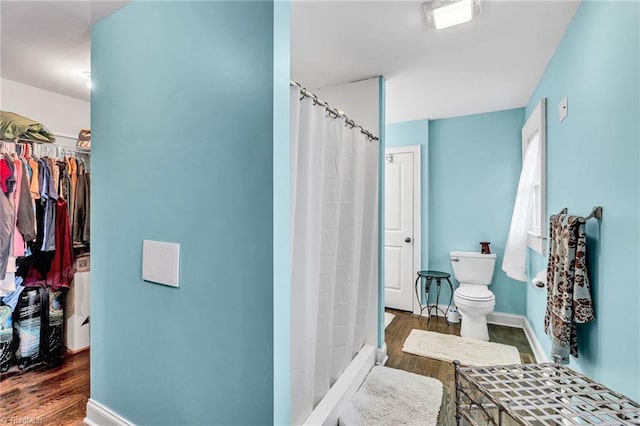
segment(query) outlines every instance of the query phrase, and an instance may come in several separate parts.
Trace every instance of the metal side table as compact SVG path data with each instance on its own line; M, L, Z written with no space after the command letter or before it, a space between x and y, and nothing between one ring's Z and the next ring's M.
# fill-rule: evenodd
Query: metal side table
M427 309L428 319L428 324L431 317L431 310L435 308L436 314L439 312L443 313L444 318L448 325L447 313L451 305L453 297L453 286L450 280L450 274L442 271L425 270L417 272L417 278L415 284L415 291L419 306L421 307L420 312L421 317L423 310ZM434 279L436 283L436 303L432 304L422 305L420 295L422 287L420 284L424 281L424 286L427 297L430 291L431 283ZM450 289L450 297L447 310L443 312L442 308L439 307L439 299L442 281L442 280L446 280Z

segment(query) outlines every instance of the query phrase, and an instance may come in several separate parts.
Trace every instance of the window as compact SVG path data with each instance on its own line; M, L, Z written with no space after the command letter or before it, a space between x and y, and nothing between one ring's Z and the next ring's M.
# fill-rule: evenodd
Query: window
M528 246L540 254L544 255L546 244L546 118L546 99L542 98L527 120L522 130L522 150L523 160L528 146L533 141L539 139L539 159L532 197L530 217L530 226L528 232Z

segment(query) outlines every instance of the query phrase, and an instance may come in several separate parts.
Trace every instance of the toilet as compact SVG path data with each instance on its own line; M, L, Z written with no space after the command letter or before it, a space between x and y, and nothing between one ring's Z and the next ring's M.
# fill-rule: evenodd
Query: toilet
M488 288L492 280L496 259L496 254L483 254L475 252L451 251L450 257L453 273L460 285L454 293L454 300L461 317L461 326L460 335L485 341L489 340L486 318L489 313L493 312L495 305L495 296Z

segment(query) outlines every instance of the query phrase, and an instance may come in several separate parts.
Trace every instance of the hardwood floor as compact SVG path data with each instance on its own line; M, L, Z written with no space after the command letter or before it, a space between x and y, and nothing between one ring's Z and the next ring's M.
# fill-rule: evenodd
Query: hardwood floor
M16 424L21 420L23 425L32 418L31 424L58 425L82 425L90 390L89 350L75 355L68 355L61 366L51 366L44 364L33 366L25 371L20 371L15 367L0 376L0 424ZM433 318L427 327L426 317L421 318L406 312L387 309L396 316L386 330L386 340L389 358L386 366L440 379L443 383L445 388L444 398L439 417L438 426L455 425L455 390L453 365L448 363L402 352L402 346L411 330L415 328L450 334L459 335L459 324L447 326L443 318ZM512 345L518 348L523 362L534 362L533 353L522 329L489 325L490 341Z
M386 329L386 340L388 355L387 367L395 368L439 379L444 384L444 397L438 421L439 426L455 425L455 389L453 364L402 352L402 346L412 329L422 329L441 333L459 335L460 331L460 324L447 325L443 317L433 317L428 326L426 317L421 318L410 313L388 309L386 311L395 315L394 319ZM514 346L518 348L523 363L535 362L532 350L522 329L500 326L489 324L490 341Z
M70 426L83 425L82 421L85 416L86 404L90 394L89 350L73 355L68 355L60 366L54 366L43 364L35 365L23 371L19 371L16 366L0 376L0 424L36 424Z

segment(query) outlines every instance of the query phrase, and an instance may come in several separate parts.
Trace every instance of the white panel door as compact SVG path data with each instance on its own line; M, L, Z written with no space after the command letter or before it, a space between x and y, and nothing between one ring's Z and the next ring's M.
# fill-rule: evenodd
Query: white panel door
M397 149L387 151L385 163L385 307L408 311L413 311L413 282L415 273L414 260L414 152L402 152L394 153Z

